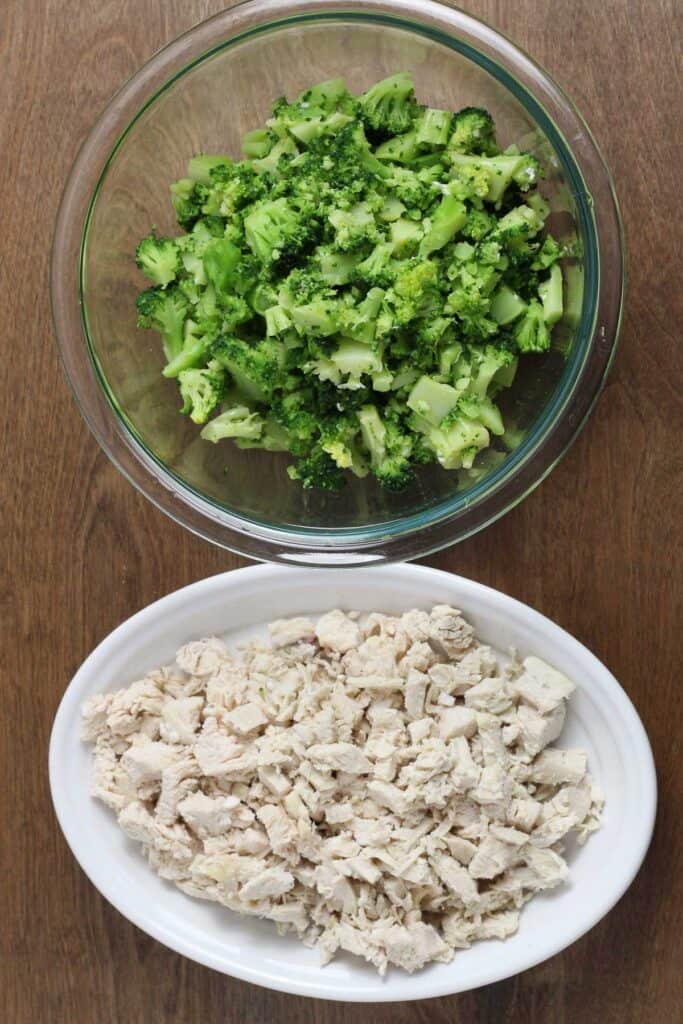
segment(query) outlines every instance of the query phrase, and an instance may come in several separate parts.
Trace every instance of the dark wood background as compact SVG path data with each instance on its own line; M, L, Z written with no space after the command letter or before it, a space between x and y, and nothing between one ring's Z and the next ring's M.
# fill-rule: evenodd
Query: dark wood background
M486 532L429 560L431 564L478 579L530 603L580 638L612 669L634 701L650 734L659 772L660 802L655 838L645 865L628 894L601 924L564 953L516 978L460 997L376 1008L291 998L237 982L183 959L135 929L103 900L82 874L57 828L49 799L46 762L50 725L62 692L83 657L117 624L147 603L192 580L240 565L242 560L209 546L166 519L129 486L100 451L75 409L59 366L50 321L47 281L51 232L63 182L79 143L114 91L159 47L223 5L218 0L5 0L0 3L0 326L1 565L0 842L0 1019L8 1024L272 1024L404 1024L429 1020L433 1024L659 1024L680 1019L683 991L681 966L683 813L681 730L683 584L681 579L683 372L676 222L680 209L680 23L681 5L669 0L466 0L465 7L507 33L544 65L569 92L595 132L616 179L629 245L629 290L621 346L610 380L588 426L565 460L529 499Z

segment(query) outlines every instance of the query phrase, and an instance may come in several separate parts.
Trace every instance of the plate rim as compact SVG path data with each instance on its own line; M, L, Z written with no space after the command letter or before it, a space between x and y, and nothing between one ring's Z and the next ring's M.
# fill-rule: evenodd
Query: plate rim
M185 601L195 592L209 593L227 586L234 588L246 575L260 579L264 587L273 576L313 577L310 567L259 564L212 575L175 590L138 610L107 634L87 656L72 677L59 702L50 736L48 762L51 799L60 829L77 863L103 898L136 927L175 952L227 976L284 993L343 1002L400 1002L458 994L512 977L534 967L567 948L593 928L612 909L628 890L644 861L653 835L657 806L657 784L655 763L647 733L630 697L604 663L568 631L524 602L475 580L432 567L401 562L340 572L328 568L313 571L316 576L338 575L340 584L371 574L377 578L436 579L498 607L504 606L524 617L531 632L542 630L561 635L599 674L611 698L616 701L629 728L634 758L639 764L645 805L641 807L640 829L630 848L626 871L622 868L617 885L585 915L572 937L549 942L540 955L532 954L520 969L496 968L494 960L488 974L469 983L444 983L442 979L430 982L429 975L417 973L415 995L391 995L391 986L377 979L382 988L372 995L363 990L339 990L339 983L326 984L323 970L314 983L290 978L234 959L226 963L154 920L154 911L139 910L97 875L96 865L73 839L68 812L69 802L58 781L61 749L74 720L74 704L77 716L85 694L80 691L91 677L95 666L131 632L137 632L145 619Z

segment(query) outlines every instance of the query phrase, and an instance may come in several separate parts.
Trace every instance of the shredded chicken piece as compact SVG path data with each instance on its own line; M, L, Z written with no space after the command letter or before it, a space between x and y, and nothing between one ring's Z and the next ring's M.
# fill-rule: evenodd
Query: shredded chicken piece
M433 961L450 962L455 952L480 939L504 939L516 931L522 906L538 892L561 884L569 877L561 846L571 831L581 844L599 825L604 798L588 774L585 752L550 747L560 737L574 683L535 656L504 665L456 609L443 605L395 616L331 610L316 621L301 617L272 622L269 643L256 642L235 654L219 638L191 641L180 649L175 662L116 692L92 697L84 704L82 737L94 745L91 793L114 811L125 834L141 844L153 869L191 896L215 901L238 913L266 918L319 949L324 964L342 949L365 958L383 974L390 964L412 972Z

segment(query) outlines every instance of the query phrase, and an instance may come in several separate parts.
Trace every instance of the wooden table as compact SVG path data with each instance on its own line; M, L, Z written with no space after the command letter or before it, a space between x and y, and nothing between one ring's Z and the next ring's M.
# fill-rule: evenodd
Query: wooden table
M51 721L67 681L84 657L115 625L152 600L198 578L237 566L242 561L189 535L157 511L130 487L101 452L76 410L60 370L51 327L47 289L50 237L62 186L77 146L116 88L160 46L224 5L218 0L4 0L0 14L0 49L2 53L0 252L2 511L0 798L2 886L0 890L0 1018L7 1024L270 1024L447 1022L451 1024L660 1024L678 1019L683 998L681 965L683 801L680 743L683 584L680 575L683 359L680 341L682 309L676 279L675 221L680 209L680 126L676 126L676 21L674 0L468 0L467 7L510 35L550 70L571 95L593 128L614 173L629 238L630 286L620 350L607 388L585 432L550 478L521 506L476 538L428 560L434 565L470 576L528 602L581 638L613 670L638 707L654 747L660 783L660 807L653 847L632 889L605 920L569 950L519 977L460 997L373 1008L287 997L241 983L186 961L138 931L102 899L78 868L57 827L48 793L46 758Z

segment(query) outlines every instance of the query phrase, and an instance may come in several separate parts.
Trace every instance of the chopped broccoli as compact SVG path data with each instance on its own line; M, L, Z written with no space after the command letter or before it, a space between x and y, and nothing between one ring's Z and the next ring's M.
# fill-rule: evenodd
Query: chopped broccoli
M462 109L453 116L452 130L448 144L450 150L456 153L492 155L498 153L495 136L495 125L492 117L485 109L470 107Z
M411 76L405 73L398 73L376 83L360 97L360 114L367 127L377 132L395 136L408 130L418 113L418 109L414 93L414 86Z
M235 405L206 424L201 432L201 437L205 440L215 443L225 438L237 438L255 441L261 437L264 426L264 422L261 416L244 405Z
M183 402L182 413L189 414L194 423L204 424L213 410L222 399L225 389L225 374L219 369L208 367L203 369L191 369L183 371L178 375L178 381Z
M550 347L551 337L545 320L543 307L539 301L532 301L528 306L525 315L515 330L514 337L520 352L525 353L537 353L547 351Z
M188 313L188 304L184 295L177 289L164 289L159 287L147 289L139 294L136 301L138 315L137 322L139 327L156 329L162 336L164 353L168 361L178 355L183 346L184 326Z
M143 273L158 286L165 287L176 279L179 266L179 255L175 242L171 239L161 237L151 234L140 242L136 251L136 263Z
M149 234L137 247L136 262L154 284L137 297L137 324L159 332L166 360L163 375L178 382L183 411L209 441L230 438L236 447L288 453L296 460L287 473L305 487L337 491L348 474L373 477L381 487L394 491L409 485L418 466L436 463L472 482L503 456L492 448L478 459L493 437L507 445L511 432L495 400L500 390L512 386L520 358L550 349L552 327L561 317L572 322L580 310L580 246L556 241L542 229L551 207L536 188L542 170L535 157L512 146L500 152L492 117L475 106L454 113L417 103L410 75L401 71L354 97L338 77L274 103L269 119L243 137L242 156L200 154L191 159L187 175L171 186L171 200L181 231L175 239ZM560 270L560 259L575 260Z

